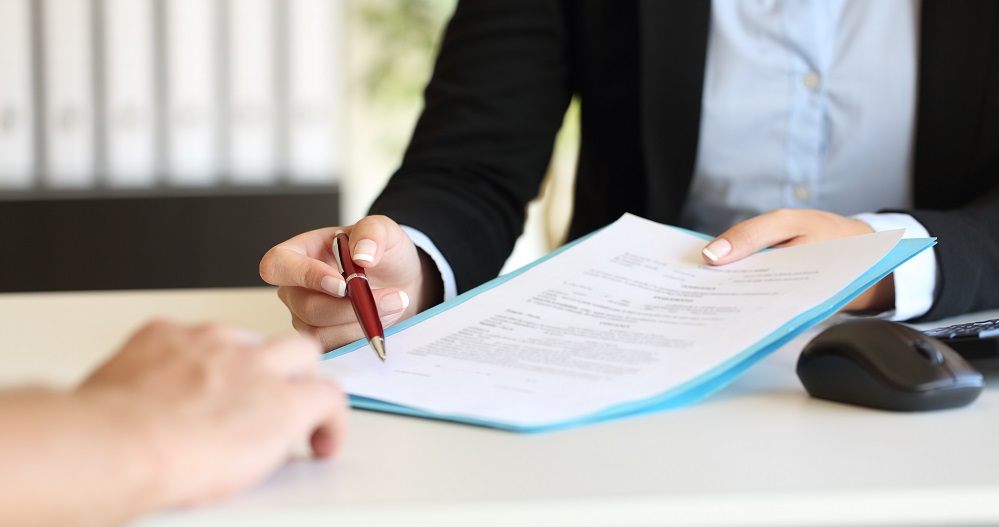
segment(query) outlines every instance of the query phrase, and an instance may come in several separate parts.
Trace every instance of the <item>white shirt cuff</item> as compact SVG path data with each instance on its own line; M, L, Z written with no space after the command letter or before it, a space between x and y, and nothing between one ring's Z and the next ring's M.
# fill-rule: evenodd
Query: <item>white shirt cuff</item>
M895 310L890 319L899 321L913 319L926 313L932 306L937 280L937 264L934 250L931 248L923 251L894 270L895 296ZM851 216L870 225L876 232L904 228L905 232L902 238L926 238L930 237L926 229L910 215L901 213L863 213Z
M442 280L444 292L444 296L443 300L447 301L457 296L456 280L454 276L453 270L442 253L438 249L434 243L423 232L409 226L401 225L402 229L416 246L430 256L433 261L436 265Z

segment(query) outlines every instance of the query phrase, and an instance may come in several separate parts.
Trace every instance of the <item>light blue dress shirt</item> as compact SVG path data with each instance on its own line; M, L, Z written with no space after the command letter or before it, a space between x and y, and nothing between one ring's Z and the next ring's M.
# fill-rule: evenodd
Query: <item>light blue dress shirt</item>
M862 219L876 230L906 228L906 236L927 237L926 229L907 214L870 214L873 210L911 207L911 172L916 104L918 3L913 0L713 0L706 67L699 145L694 177L680 226L715 235L739 222L775 208L816 208ZM936 262L932 251L927 251L896 270L896 320L918 317L931 307L936 280ZM456 290L452 270L427 237L409 229L413 241L436 261L444 277L446 299Z
M682 226L717 235L734 224L770 210L783 207L817 208L846 215L911 205L910 179L916 95L916 14L911 0L714 0L703 90L699 147L688 205L682 216Z

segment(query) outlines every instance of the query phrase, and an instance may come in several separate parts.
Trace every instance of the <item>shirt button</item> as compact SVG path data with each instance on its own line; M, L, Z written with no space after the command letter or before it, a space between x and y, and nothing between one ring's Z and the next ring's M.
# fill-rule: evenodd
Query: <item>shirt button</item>
M817 91L821 84L821 78L818 73L814 72L809 72L803 76L802 81L804 86L808 89L812 91Z
M800 202L806 202L810 197L810 191L807 186L801 184L794 186L794 195L796 199Z

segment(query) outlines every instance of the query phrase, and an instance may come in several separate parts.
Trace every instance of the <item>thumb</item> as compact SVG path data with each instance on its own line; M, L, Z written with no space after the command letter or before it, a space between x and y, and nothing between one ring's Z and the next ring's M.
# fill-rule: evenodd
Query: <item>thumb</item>
M417 306L421 306L426 284L424 277L423 263L415 245L401 226L387 216L373 215L361 219L347 230L352 258L358 266L365 268L383 316L383 324L388 325L410 315L413 311L405 311L411 302Z
M371 268L381 265L381 272L391 272L399 265L410 265L411 262L398 262L400 253L407 255L411 253L415 254L415 247L400 226L394 221L386 216L378 215L364 217L353 225L344 229L349 239L348 243L352 260L358 265L365 268Z

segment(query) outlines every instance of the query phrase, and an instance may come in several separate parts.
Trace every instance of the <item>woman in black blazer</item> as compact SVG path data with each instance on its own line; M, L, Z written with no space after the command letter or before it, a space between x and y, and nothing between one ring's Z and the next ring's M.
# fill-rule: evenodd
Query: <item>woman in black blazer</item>
M570 239L585 234L629 212L665 223L677 223L691 179L697 150L710 1L605 0L601 1L478 0L460 3L449 26L426 97L426 106L400 168L370 210L392 219L365 218L352 238L371 237L379 242L370 273L392 286L379 291L396 308L399 289L416 305L402 316L427 308L442 299L436 268L429 257L413 247L393 222L417 228L431 239L453 270L459 293L496 276L523 230L526 204L536 196L550 158L553 140L572 96L581 98L582 136ZM989 0L923 0L921 10L914 174L914 210L905 210L937 237L938 288L926 320L999 306L999 5ZM313 332L330 345L360 336L347 315L351 311L326 294L319 281L332 272L306 239L330 234L317 230L285 242L297 250L268 252L261 265L263 279L278 286L299 327ZM738 226L724 234L735 247L722 263L788 239L787 225L823 225L819 231L791 241L803 242L864 232L858 221L818 211L800 210L753 218L752 230ZM851 308L890 308L894 296L889 277ZM383 260L398 268L426 266L401 278ZM762 226L769 236L749 240L744 234ZM344 315L314 317L311 313L343 311ZM327 310L315 310L316 302L331 302Z

